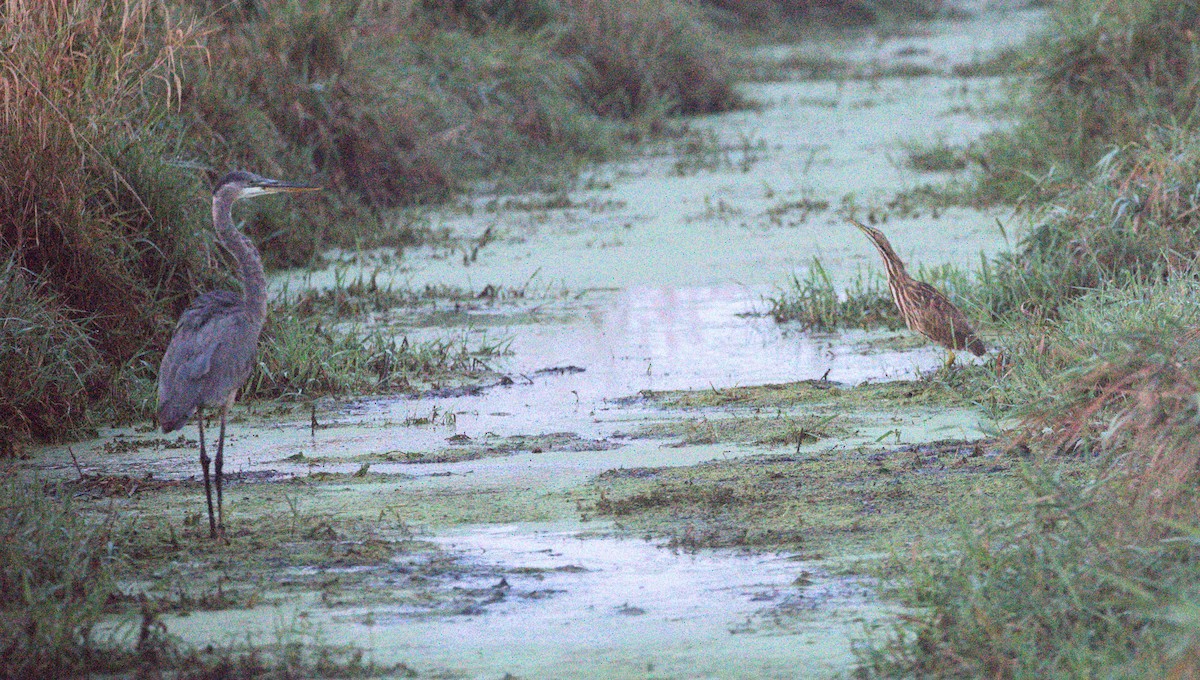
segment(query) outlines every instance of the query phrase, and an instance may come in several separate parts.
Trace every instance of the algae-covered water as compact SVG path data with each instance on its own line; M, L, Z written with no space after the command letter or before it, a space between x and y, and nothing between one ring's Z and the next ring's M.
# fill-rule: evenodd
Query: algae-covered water
M611 677L770 677L825 676L844 668L853 660L846 639L884 616L888 609L878 603L869 584L856 577L826 575L781 555L685 554L665 550L649 542L610 538L580 538L574 531L547 531L505 526L446 532L437 542L478 570L455 580L455 588L480 591L474 599L464 599L457 611L435 616L408 605L349 606L326 612L316 601L190 616L170 623L172 631L191 639L210 639L215 631L259 631L268 638L280 616L320 617L327 643L352 643L371 649L374 662L388 665L401 662L438 677L483 677L580 678ZM813 585L796 585L799 573L808 573Z
M178 604L160 619L171 633L198 645L267 640L298 620L320 631L322 642L356 644L370 659L436 677L830 677L851 672L854 640L894 616L897 606L878 600L866 563L953 520L956 505L982 512L1011 485L1007 464L986 443L988 424L977 409L942 385L911 379L942 364L943 352L906 332L815 334L781 326L763 314L767 297L818 258L839 283L879 265L872 247L835 213L844 206L875 214L909 267L950 263L966 267L1006 246L1007 210L899 207L897 194L938 178L906 168L903 144L914 141L962 144L1003 123L991 113L1004 98L1002 78L953 78L951 69L1018 41L1039 21L1038 12L979 5L972 18L935 22L898 36L861 35L762 48L753 56L780 78L743 86L756 109L691 121L691 144L667 144L644 157L595 168L567 196L477 197L432 216L459 237L491 240L472 254L436 248L410 250L386 265L365 255L354 266L394 286L523 287L526 294L499 303L382 316L377 322L415 339L451 332L508 339L509 352L491 365L498 379L480 389L438 392L419 399L371 398L271 414L236 409L226 447L228 546L206 539L193 431L170 441L144 427L110 430L93 442L44 450L29 466L60 475L122 480L83 493L129 518L146 544L144 560L126 586ZM867 77L801 80L784 65L816 57L858 64ZM275 289L330 285L348 269L277 276Z

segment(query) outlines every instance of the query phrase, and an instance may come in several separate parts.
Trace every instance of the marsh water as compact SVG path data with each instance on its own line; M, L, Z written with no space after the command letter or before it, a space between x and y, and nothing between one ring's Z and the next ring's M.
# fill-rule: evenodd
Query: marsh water
M984 424L972 408L909 408L885 413L863 407L842 436L773 449L737 437L689 441L671 423L698 415L659 408L645 391L701 391L821 380L847 385L909 378L942 364L944 353L905 332L808 333L777 323L762 312L793 274L803 277L815 256L841 284L880 266L871 245L836 215L844 205L876 213L909 268L949 263L969 267L1013 238L1007 210L897 208L898 193L947 178L906 168L904 144L916 142L963 144L1004 122L993 114L1005 95L1003 78L955 78L950 71L1020 41L1040 21L1038 11L978 4L969 18L933 22L890 37L874 34L760 48L753 57L781 74L777 80L742 85L756 109L691 120L698 146L665 145L647 156L594 168L565 196L478 197L434 214L435 223L466 239L491 239L474 254L437 248L411 250L384 266L365 258L320 272L296 272L275 278L276 289L331 285L334 279L369 272L385 285L521 288L510 299L376 319L415 339L459 334L470 343L487 337L508 346L491 368L506 379L481 389L437 392L418 399L380 397L323 405L320 412L275 419L247 414L230 425L226 469L241 481L227 495L230 516L286 501L292 516L328 511L389 518L383 538L426 541L451 568L430 570L430 551L398 551L382 563L352 567L318 563L259 575L265 583L291 583L319 575L322 586L300 588L257 604L162 618L171 633L199 644L277 636L282 622L305 621L327 642L356 644L378 663L399 663L436 677L830 677L852 669L854 640L896 613L854 564L871 556L681 549L582 511L577 491L603 472L696 465L709 460L870 447L889 435L904 443L980 438ZM105 448L105 442L154 437L128 428L71 449L87 472L166 480L197 476L192 447ZM259 498L249 482L370 471L368 481L316 483L300 494ZM859 64L865 77L800 80L786 65L815 55ZM74 469L65 449L53 449L36 464L69 475ZM418 572L422 598L394 595L416 588ZM182 500L201 508L194 486Z

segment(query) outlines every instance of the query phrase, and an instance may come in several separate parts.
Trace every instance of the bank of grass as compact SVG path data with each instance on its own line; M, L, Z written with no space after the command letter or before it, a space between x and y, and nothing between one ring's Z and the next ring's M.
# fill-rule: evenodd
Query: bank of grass
M1195 132L1176 129L1108 154L1083 180L1037 216L1038 224L1014 251L986 262L977 275L977 311L1003 330L1006 357L1000 374L976 372L959 385L975 402L993 407L995 417L1019 423L1010 434L1013 449L1028 452L1026 501L1011 513L998 517L972 517L954 543L892 559L887 576L899 597L918 609L889 637L875 640L863 658L863 673L889 677L900 674L941 677L1043 677L1064 675L1146 677L1194 677L1200 674L1200 639L1195 634L1200 601L1199 453L1196 444L1200 309L1197 305L1195 217L1200 201L1194 186L1200 149Z
M1025 469L1026 501L1001 517L975 517L951 545L894 557L888 575L899 598L916 608L892 636L876 641L864 658L864 670L886 678L901 673L940 677L1047 677L1054 676L1195 677L1200 671L1200 638L1196 634L1200 604L1200 493L1200 450L1194 437L1200 387L1197 283L1190 278L1097 291L1063 308L1060 320L1010 349L1010 373L997 388L1009 391L1010 410L1025 420L1012 445L1034 453Z
M482 180L520 188L559 181L579 163L613 157L628 141L665 126L669 114L724 111L740 105L723 43L699 12L676 0L547 1L528 3L427 2L421 3L302 3L274 0L247 6L191 0L215 17L216 29L204 43L214 58L198 67L182 109L202 130L203 155L224 162L237 161L286 175L316 178L331 189L320 204L251 224L250 231L261 238L278 232L285 216L291 235L281 242L282 264L306 264L326 246L370 245L378 231L376 212L393 206L440 202Z
M960 385L975 401L995 407L995 416L1015 422L1010 445L1028 455L1024 505L1001 517L972 517L955 542L893 559L887 576L901 599L917 608L889 637L875 640L863 658L863 673L887 677L902 674L941 677L1045 677L1056 676L1195 677L1200 674L1200 638L1196 634L1200 604L1200 452L1195 439L1200 393L1200 318L1195 215L1200 209L1196 183L1200 146L1194 130L1154 130L1145 141L1110 152L1050 207L1036 212L1036 226L1013 252L988 261L977 276L979 311L1005 330L1005 359L1000 374L975 373Z
M125 13L110 4L63 2L21 4L7 9L0 21L6 34L23 36L0 56L6 95L0 106L0 185L0 246L6 264L0 310L8 340L0 346L0 364L8 382L1 394L0 439L10 443L32 435L52 438L77 432L88 423L91 403L105 397L112 370L162 335L184 292L212 281L204 262L203 239L192 229L201 214L186 196L204 193L200 179L160 162L174 152L167 126L172 105L178 105L179 59L199 46L201 33L194 23L161 14L148 5L133 3Z
M1154 144L1163 132L1176 129L1195 130L1200 124L1200 111L1196 104L1200 90L1200 54L1196 37L1200 29L1200 5L1169 0L1066 0L1047 4L1048 27L1021 46L1006 49L977 63L955 68L954 74L964 78L1017 73L1005 111L1014 124L988 133L959 151L911 144L907 150L908 162L917 170L973 168L972 180L950 179L943 190L931 192L947 203L977 206L1008 204L1036 208L1091 178L1094 164L1102 162L1113 149Z
M1195 37L1200 29L1200 5L1169 0L1119 0L1111 3L1094 0L1068 0L1049 4L1049 27L1025 47L1019 61L1027 78L1018 95L1015 126L988 134L972 146L972 156L982 168L976 192L977 196L1010 203L1025 199L1035 202L1048 199L1089 176L1091 167L1115 147L1145 143L1161 129L1179 127L1193 130L1200 121L1196 104L1200 90L1200 54Z
M273 0L255 3L56 0L10 6L0 19L5 34L23 36L0 55L5 97L0 107L0 253L6 283L0 306L7 341L0 348L7 383L0 393L0 449L10 450L24 440L74 437L96 423L98 413L127 417L147 414L147 386L179 314L201 290L234 286L207 221L210 180L230 167L319 184L326 190L301 200L260 200L237 211L270 267L313 264L325 248L406 247L429 236L419 225L389 218L395 207L442 201L482 180L515 187L558 182L581 163L612 157L631 142L662 129L675 113L720 111L740 105L722 40L692 6L668 0L629 0L619 3L350 3ZM366 350L353 364L378 364L378 352Z
M901 589L902 600L922 613L907 618L897 635L865 655L862 675L936 677L1041 677L1086 676L1182 678L1195 677L1200 658L1196 596L1198 534L1194 528L1172 539L1123 544L1113 541L1105 514L1091 511L1098 499L1080 492L1076 482L1061 483L1053 471L1032 472L1028 492L1039 500L1011 514L1003 525L961 534L952 557L937 549L916 554L898 568L908 583Z
M1054 5L1057 38L1042 40L1033 51L1033 94L1014 129L990 137L970 151L984 171L976 192L1004 202L1021 199L1034 228L1011 252L986 260L974 274L968 314L1001 332L1005 357L995 371L958 372L956 388L1012 426L1006 446L1023 457L1024 500L1000 516L964 512L960 533L890 559L882 574L892 594L913 607L890 634L877 635L863 650L859 675L881 677L1200 677L1200 524L1200 453L1196 445L1200 308L1196 304L1199 143L1194 110L1197 3L1128 0L1110 3L1067 2ZM826 317L847 326L862 317L852 289L838 294L814 283L805 290L825 289L824 298L848 301Z

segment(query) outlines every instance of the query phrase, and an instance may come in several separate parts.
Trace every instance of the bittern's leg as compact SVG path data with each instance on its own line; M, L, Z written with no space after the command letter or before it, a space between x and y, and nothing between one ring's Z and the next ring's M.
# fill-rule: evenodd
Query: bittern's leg
M197 408L197 416L199 431L200 455L200 461L202 466L204 483L205 487L209 522L210 526L210 537L217 538L216 525L214 516L212 494L209 469L210 459L207 454L205 446L203 407Z
M956 355L953 349L948 348L946 358L945 364L945 368L948 369L952 367L956 359Z
M224 533L222 491L223 447L226 425L226 416L228 408L228 403L222 406L220 416L220 433L218 446L215 457L214 462L216 482L218 519L217 526L223 536Z

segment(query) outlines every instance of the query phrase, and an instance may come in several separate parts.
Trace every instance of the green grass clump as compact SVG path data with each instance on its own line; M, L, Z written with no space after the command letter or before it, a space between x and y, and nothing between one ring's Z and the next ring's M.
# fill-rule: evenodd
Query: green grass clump
M80 405L87 402L89 391L100 388L96 367L99 359L83 325L65 315L52 298L34 288L32 273L19 269L11 259L0 271L0 457L14 454L13 446L27 435L50 440L79 430L87 423L86 414Z
M1025 62L1025 53L1018 47L1008 47L986 56L966 63L958 64L952 67L951 71L954 76L962 78L977 78L1002 76L1025 72L1028 67Z
M948 8L939 0L704 0L719 11L722 15L749 29L785 33L789 27L814 25L824 27L844 28L868 25L892 25L900 23L932 19L947 12Z
M884 327L893 330L904 326L903 322L893 302L885 282L877 276L869 276L860 269L852 284L840 292L819 260L815 257L803 280L794 273L789 287L766 299L770 306L769 313L778 323L796 322L805 330L832 331L842 328L869 328Z
M414 341L389 333L384 329L357 330L352 327L332 326L330 320L299 314L285 306L276 305L269 313L260 343L258 361L242 393L247 397L296 400L331 395L394 393L416 394L421 386L480 374L487 371L489 360L504 352L505 343L471 345L466 338Z
M1112 152L1096 167L1092 180L1060 198L1038 226L1023 239L1015 253L1002 255L986 266L981 276L987 283L987 305L996 316L1056 316L1061 305L1089 291L1110 286L1160 281L1188 270L1200 245L1200 193L1196 192L1194 179L1200 171L1200 137L1177 131L1147 145Z
M558 49L568 57L585 60L589 67L583 73L585 99L591 108L602 115L623 118L645 115L658 110L691 114L726 110L742 105L743 101L733 87L733 72L727 52L715 33L692 5L670 0L563 0L568 18L567 31Z
M964 149L949 144L944 140L940 139L927 143L911 143L905 145L906 165L912 169L921 172L956 172L966 168L968 159Z
M95 639L94 629L105 614L108 601L118 592L112 563L121 556L113 547L113 526L92 526L76 509L68 493L52 496L38 486L10 478L0 481L0 678L73 677L87 669L104 670L109 650Z
M985 170L979 191L1014 201L1026 195L1049 197L1080 176L1114 147L1143 143L1162 126L1195 129L1198 122L1196 104L1200 90L1200 50L1195 36L1200 27L1200 4L1170 0L1071 0L1052 4L1049 27L1043 35L1029 45L1024 60L1033 78L1024 93L1016 127L990 134L977 145L977 153Z
M342 270L338 271L331 286L319 288L305 288L293 293L288 290L282 291L276 300L280 308L303 317L319 314L330 320L345 320L386 313L402 308L408 311L438 311L440 303L453 303L454 310L474 306L493 306L499 303L519 301L545 291L530 291L533 278L518 286L486 284L477 290L442 284L427 284L421 287L396 286L393 282L379 283L380 269L376 269L368 278L360 273L352 279Z
M819 260L815 257L804 279L794 274L788 287L766 300L770 306L768 313L779 323L796 322L805 330L834 331L840 328L874 329L880 327L895 330L905 326L893 301L885 280L876 272L859 271L854 280L840 291ZM929 283L945 293L957 304L969 310L974 308L972 301L975 289L962 272L948 265L927 269L920 266L914 277Z

